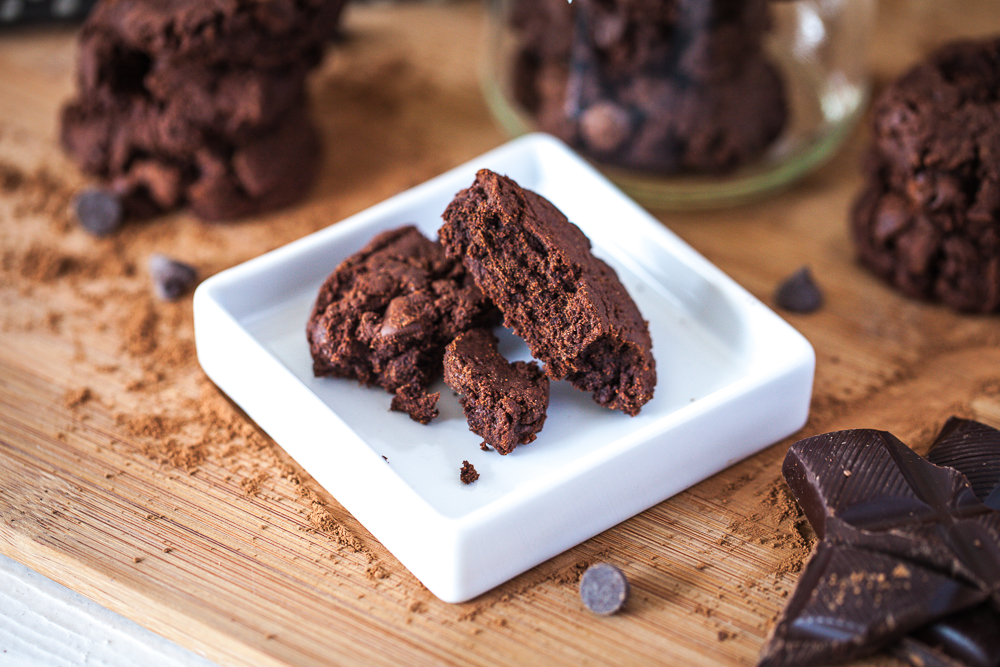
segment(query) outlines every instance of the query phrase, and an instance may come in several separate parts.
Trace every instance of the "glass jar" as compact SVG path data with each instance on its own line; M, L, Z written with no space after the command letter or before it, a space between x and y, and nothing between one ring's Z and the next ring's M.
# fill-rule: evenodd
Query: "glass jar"
M875 13L875 0L491 0L487 46L481 77L486 100L501 125L513 136L537 129L558 136L589 159L638 201L655 208L684 208L736 203L784 186L823 162L842 142L862 112L868 96L867 49Z

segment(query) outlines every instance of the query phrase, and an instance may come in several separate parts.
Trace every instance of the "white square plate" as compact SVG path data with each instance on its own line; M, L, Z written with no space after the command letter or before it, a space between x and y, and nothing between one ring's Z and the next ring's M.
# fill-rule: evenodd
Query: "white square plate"
M674 235L556 139L529 134L337 224L219 274L202 283L193 297L198 358L205 372L441 600L465 601L684 489L802 427L808 414L815 360L811 346L799 333ZM635 418L602 408L565 382L553 382L547 421L537 440L505 456L479 450L480 438L469 431L456 397L442 383L441 416L426 427L388 409L391 396L378 388L361 388L356 381L314 377L304 329L320 284L339 263L383 230L412 222L434 239L447 203L486 166L549 198L593 240L594 252L614 267L650 324L659 380L654 397ZM509 359L531 358L524 343L502 331L501 350ZM463 460L470 460L482 477L466 486L458 478Z

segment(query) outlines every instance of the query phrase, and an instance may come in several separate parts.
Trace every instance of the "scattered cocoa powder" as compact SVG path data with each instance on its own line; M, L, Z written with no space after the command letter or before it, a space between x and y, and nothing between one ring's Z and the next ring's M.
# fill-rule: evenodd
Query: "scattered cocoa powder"
M121 323L122 347L130 356L135 357L151 354L157 347L157 329L158 315L150 298L140 299L140 300L132 305Z
M390 575L384 568L381 563L374 561L367 566L366 571L368 578L374 581L388 578Z
M67 391L64 397L64 402L65 406L72 409L80 406L89 401L94 397L90 387L81 388Z
M783 479L777 478L766 487L758 504L746 517L738 516L733 518L728 527L729 532L761 545L769 546L777 552L778 558L774 563L770 573L777 576L787 573L795 573L801 570L815 542L815 537L802 512Z
M70 225L69 205L73 195L72 189L62 180L46 167L42 166L28 172L11 163L0 160L0 192L6 196L17 195L17 200L13 213L19 217L43 215L50 218L63 230Z
M73 256L62 253L55 249L42 246L33 245L20 257L19 272L21 277L30 281L45 283L54 281L79 267L79 261Z
M258 472L240 481L240 486L244 494L250 496L258 495L260 493L262 484L269 476L263 472Z

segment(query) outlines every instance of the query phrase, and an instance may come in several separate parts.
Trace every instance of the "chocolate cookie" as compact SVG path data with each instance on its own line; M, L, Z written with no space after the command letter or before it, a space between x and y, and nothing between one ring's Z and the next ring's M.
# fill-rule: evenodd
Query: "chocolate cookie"
M62 144L84 169L109 181L114 189L124 197L130 214L146 215L169 210L186 202L197 215L207 220L232 219L288 205L303 197L313 182L319 159L319 137L302 104L289 109L279 123L231 142L192 121L171 106L160 108L154 101L137 101L109 107L72 104L63 109Z
M510 17L517 44L511 70L513 96L541 128L604 163L659 172L715 172L731 170L756 158L782 133L789 116L784 81L764 50L764 38L771 24L767 0L733 0L706 2L699 0L582 0L571 4L557 0L520 0L514 3Z
M150 0L102 0L91 13L82 31L83 39L97 32L126 58L170 59L193 58L210 66L245 66L255 68L283 67L293 62L318 62L323 44L333 37L337 30L345 0Z
M513 180L484 169L479 171L471 187L459 192L443 214L444 223L438 234L450 257L461 259L483 293L503 312L505 324L526 341L534 357L544 362L546 374L553 379L568 379L579 389L591 392L596 403L634 416L653 395L656 373L647 324L612 268L591 253L589 239L548 200L516 184Z
M462 395L460 399L470 429L501 454L508 454L518 445L533 442L544 425L549 399L549 382L536 363L520 361L509 362L497 351L497 338L488 329L474 329L461 334L447 346L444 357L444 382Z
M447 257L441 245L426 238L414 226L406 226L379 234L362 249L342 262L322 285L307 325L307 335L315 375L356 379L366 385L378 385L397 396L393 403L395 409L406 411L417 421L427 423L437 413L433 406L436 395L426 395L424 388L441 373L445 346L460 333L471 328L491 325L496 319L496 311L476 286L461 264Z
M852 231L860 262L909 296L940 301L960 311L997 312L1000 308L1000 126L997 122L1000 112L1000 39L960 42L945 46L898 79L881 94L873 108L873 142L867 157L865 186L852 211Z
M98 5L81 30L77 75L78 94L62 111L61 138L64 149L84 170L111 183L131 215L148 215L186 204L200 217L213 220L237 218L292 204L308 191L318 166L319 140L306 107L305 76L319 60L325 42L334 34L344 0L270 0L266 2L208 0L106 0Z

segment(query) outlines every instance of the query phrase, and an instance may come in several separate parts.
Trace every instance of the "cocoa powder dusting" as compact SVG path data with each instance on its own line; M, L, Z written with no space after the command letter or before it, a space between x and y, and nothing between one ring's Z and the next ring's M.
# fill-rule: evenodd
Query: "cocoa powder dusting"
M64 403L67 408L76 408L91 400L93 396L91 389L87 387L67 391L64 397Z
M777 559L773 561L769 573L775 576L800 572L816 540L815 535L783 479L777 478L766 488L758 504L746 517L738 516L733 518L728 527L729 532L761 545L774 549Z
M131 356L136 357L150 354L157 348L157 324L158 316L150 298L145 298L132 305L121 324L122 341L123 349Z

